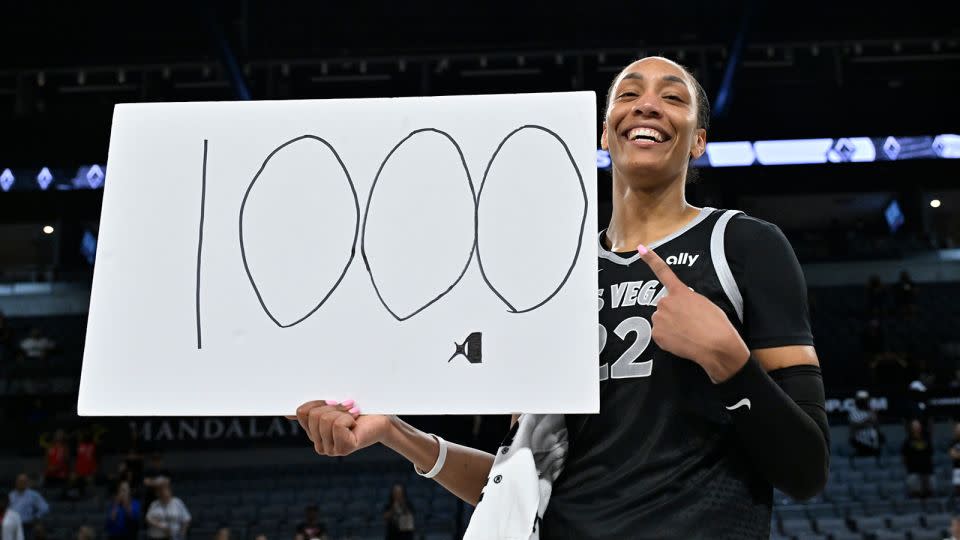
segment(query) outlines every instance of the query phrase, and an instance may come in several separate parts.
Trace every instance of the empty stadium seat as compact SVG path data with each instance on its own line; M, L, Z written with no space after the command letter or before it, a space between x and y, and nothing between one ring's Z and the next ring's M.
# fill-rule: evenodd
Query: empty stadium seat
M842 477L837 479L841 481L841 482L849 484L862 483L867 481L867 475L866 471L862 470L850 470L844 472L846 473L840 476Z
M888 525L891 530L900 530L905 531L915 527L919 527L921 524L921 514L904 514L902 515L893 515L889 517Z
M923 502L924 512L927 514L939 514L943 513L947 511L947 506L943 500L937 499L928 499Z
M873 540L905 540L906 536L904 532L900 531L892 531L884 529L880 529L873 532L872 534Z
M863 516L861 517L851 517L851 522L854 524L856 531L864 533L872 533L876 531L886 529L886 517L880 516Z
M813 528L811 521L806 518L799 518L795 519L787 519L781 521L781 530L785 535L794 536L801 534L816 534L816 532Z
M890 480L884 481L881 485L881 489L884 495L890 498L903 498L906 494L906 486L904 478L897 480Z
M871 501L865 501L862 506L864 515L869 516L879 516L888 515L894 513L894 506L892 502L887 500L873 500Z
M913 528L908 531L911 540L942 540L944 537L943 532L929 529Z
M801 534L794 536L795 540L830 540L828 536L819 534Z
M782 520L806 519L809 515L806 507L802 505L791 505L789 506L779 506L774 508L774 514Z
M809 517L814 519L838 517L842 517L833 503L822 502L820 503L812 503L805 505L805 508Z
M826 500L837 502L848 501L852 500L852 498L848 484L828 484L823 494Z
M831 535L831 540L863 540L863 535L857 533L851 532L836 532Z
M829 517L816 519L816 530L822 534L826 534L829 535L838 532L849 532L849 528L845 520L841 518Z
M903 499L895 501L895 507L897 512L903 514L920 514L924 513L923 502L918 500L901 500Z
M924 517L924 523L928 529L940 530L944 531L949 529L952 516L947 513L942 513L938 514L929 514Z

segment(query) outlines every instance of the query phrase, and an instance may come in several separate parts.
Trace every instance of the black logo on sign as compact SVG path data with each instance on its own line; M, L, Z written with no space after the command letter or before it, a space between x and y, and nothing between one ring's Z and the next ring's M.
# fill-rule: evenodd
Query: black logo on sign
M455 343L455 351L452 356L448 359L448 363L459 355L463 356L472 364L477 364L482 363L482 332L473 332L466 338L462 344Z

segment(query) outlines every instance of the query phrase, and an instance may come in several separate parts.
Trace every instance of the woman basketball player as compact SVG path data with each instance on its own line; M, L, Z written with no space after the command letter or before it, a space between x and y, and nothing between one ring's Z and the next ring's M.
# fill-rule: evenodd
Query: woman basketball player
M610 89L601 143L611 153L613 181L613 211L609 227L599 236L600 376L600 414L565 416L570 448L540 524L540 539L702 538L769 539L773 486L798 499L810 498L824 488L830 458L822 379L810 329L804 278L791 246L777 227L738 212L692 207L684 197L689 163L704 154L710 107L702 87L686 69L662 57L648 57L630 64L616 77ZM477 504L495 456L443 441L390 416L363 416L353 402L313 401L298 407L297 418L321 455L340 456L379 442L401 454L461 499Z

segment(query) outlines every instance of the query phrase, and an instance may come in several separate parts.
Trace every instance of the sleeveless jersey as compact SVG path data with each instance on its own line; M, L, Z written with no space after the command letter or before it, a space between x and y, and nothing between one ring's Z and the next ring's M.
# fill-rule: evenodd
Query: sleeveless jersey
M772 485L752 467L738 441L729 414L714 393L713 384L700 365L660 350L651 338L651 318L664 290L647 264L635 253L614 253L605 248L605 233L600 233L598 297L600 328L600 413L595 415L566 415L570 446L564 469L556 482L541 524L541 539L769 539L772 504ZM724 254L724 234L728 221L739 212L703 208L698 216L676 233L650 245L684 283L722 308L742 335L743 301Z

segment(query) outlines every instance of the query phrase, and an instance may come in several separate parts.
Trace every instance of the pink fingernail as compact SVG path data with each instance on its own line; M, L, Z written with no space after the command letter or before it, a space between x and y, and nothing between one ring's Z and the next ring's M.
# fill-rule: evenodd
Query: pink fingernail
M356 407L353 407L348 411L350 414L357 415L360 413L360 409Z
M356 401L351 399L341 402L340 405L345 408L352 408Z
M327 400L324 402L328 405L332 405L331 406L339 404L338 403L338 402L334 400Z
M641 256L645 256L648 252L649 251L647 247L646 247L642 244L638 244L637 249L638 252Z

